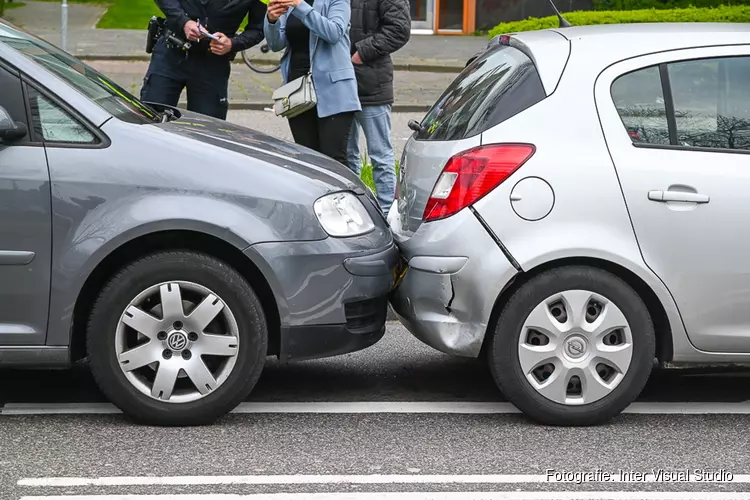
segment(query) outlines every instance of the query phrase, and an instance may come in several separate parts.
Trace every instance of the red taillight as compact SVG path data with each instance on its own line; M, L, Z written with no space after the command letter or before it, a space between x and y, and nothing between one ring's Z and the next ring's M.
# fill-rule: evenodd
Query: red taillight
M426 206L422 220L427 222L446 218L475 203L499 185L526 162L535 153L535 146L527 144L492 144L471 149L458 154L449 159L434 187Z

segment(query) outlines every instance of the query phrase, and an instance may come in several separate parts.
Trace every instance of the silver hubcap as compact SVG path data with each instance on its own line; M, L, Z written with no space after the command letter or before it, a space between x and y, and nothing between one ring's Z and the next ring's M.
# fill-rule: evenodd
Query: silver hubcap
M185 403L200 399L210 394L225 382L235 366L239 350L239 338L237 322L229 307L212 291L195 283L179 281L157 284L143 291L130 303L121 316L116 333L116 355L120 366L129 382L141 392L157 400L173 403Z
M576 405L592 403L608 395L620 384L630 366L633 349L632 334L625 316L615 304L595 293L581 290L570 290L550 297L535 308L528 317L523 326L518 347L520 366L526 378L535 390L548 399L561 404Z

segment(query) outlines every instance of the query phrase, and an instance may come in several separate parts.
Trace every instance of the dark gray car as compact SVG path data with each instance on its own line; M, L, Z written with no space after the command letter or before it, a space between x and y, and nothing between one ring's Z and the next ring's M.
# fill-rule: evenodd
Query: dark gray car
M87 356L96 379L106 396L126 413L143 422L167 425L207 424L235 407L254 388L268 354L284 360L305 359L336 355L369 347L382 337L398 254L390 231L372 193L349 170L328 157L257 132L203 116L146 105L97 72L53 46L0 21L0 367L65 367Z

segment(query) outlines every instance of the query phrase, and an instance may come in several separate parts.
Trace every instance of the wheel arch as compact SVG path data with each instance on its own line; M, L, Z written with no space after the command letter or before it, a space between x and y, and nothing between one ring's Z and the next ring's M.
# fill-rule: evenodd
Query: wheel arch
M656 355L659 362L668 362L672 360L674 352L673 337L672 329L666 309L654 291L642 278L632 271L621 265L601 258L591 257L568 257L553 260L540 264L524 272L520 273L505 287L496 300L488 324L488 331L483 340L480 356L485 354L487 345L491 336L490 331L496 323L504 305L519 288L539 274L557 268L571 266L587 266L607 271L623 280L638 294L645 304L653 322L656 336Z
M86 357L86 330L96 297L108 280L127 264L154 252L168 250L184 250L200 252L221 260L233 267L250 283L262 304L269 330L269 354L278 354L280 339L280 317L279 306L269 280L254 261L238 247L216 236L203 232L192 230L179 229L175 230L161 230L143 234L124 242L109 252L93 269L86 279L75 301L71 330L70 347L70 358L72 363Z

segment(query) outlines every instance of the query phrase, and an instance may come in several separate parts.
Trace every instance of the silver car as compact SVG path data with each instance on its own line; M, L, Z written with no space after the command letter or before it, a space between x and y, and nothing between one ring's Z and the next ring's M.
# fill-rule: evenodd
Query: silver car
M620 25L558 28L503 36L464 69L415 129L403 152L397 199L388 218L408 265L391 302L408 330L427 344L447 354L486 358L496 383L509 400L533 419L551 425L588 425L604 422L623 411L642 391L656 363L750 362L750 235L742 232L750 201L750 24L624 24Z
M47 43L0 21L0 368L63 368L87 357L98 384L111 401L136 420L164 425L208 423L234 408L254 388L268 354L286 361L330 356L366 348L382 338L398 251L374 196L348 168L313 151L223 121L142 103L103 75Z

